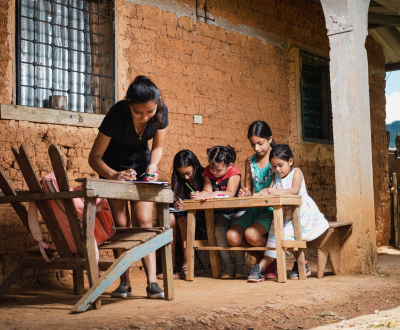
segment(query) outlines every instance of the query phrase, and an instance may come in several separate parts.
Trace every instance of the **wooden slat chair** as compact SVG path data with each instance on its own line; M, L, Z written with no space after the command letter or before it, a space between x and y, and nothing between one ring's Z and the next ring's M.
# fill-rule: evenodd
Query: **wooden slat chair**
M162 191L162 203L159 195L146 193L144 200L158 202L160 227L154 228L118 228L116 233L109 242L102 244L98 249L112 249L119 248L125 250L118 259L100 259L97 264L95 252L94 223L96 208L96 197L91 189L85 189L78 191L71 191L63 158L60 149L54 145L49 146L49 154L60 191L56 193L43 193L40 181L22 144L18 151L12 148L14 154L29 189L27 193L19 194L15 192L0 168L0 188L5 196L0 197L0 203L10 203L29 231L27 210L21 202L34 201L41 215L59 255L53 262L47 263L38 252L38 246L26 252L25 257L0 285L0 298L15 281L23 276L27 269L58 269L73 270L74 294L84 294L83 270L87 271L90 288L72 309L71 312L85 312L91 304L95 310L101 307L100 295L128 269L132 263L139 260L160 247L164 277L164 283L165 299L172 300L174 296L171 246L172 234L169 223L169 213L168 206L173 200L173 193L171 189L160 187ZM58 223L47 200L62 200L65 208L77 251L75 255L71 252ZM83 218L83 228L81 229L73 202L73 198L85 198L85 204ZM104 271L100 279L98 270Z

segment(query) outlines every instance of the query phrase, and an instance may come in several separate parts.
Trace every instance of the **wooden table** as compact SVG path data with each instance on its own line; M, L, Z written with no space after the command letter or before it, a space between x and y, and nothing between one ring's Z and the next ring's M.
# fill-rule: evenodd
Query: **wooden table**
M298 262L300 279L305 281L306 275L304 249L306 248L306 242L302 240L301 227L299 219L299 207L302 203L302 197L298 195L271 195L267 196L226 198L224 199L192 200L184 200L183 210L187 210L187 269L186 280L191 281L194 279L194 249L205 250L209 250L213 277L218 279L221 275L219 260L218 250L276 250L277 258L278 282L286 282L287 278L286 269L285 250L289 250L298 249ZM273 207L274 223L277 248L257 247L216 247L214 215L214 210L229 209L240 209L253 208L255 207ZM290 241L284 240L283 223L283 215L282 206L293 206L293 222L295 237L296 241ZM196 210L205 210L206 221L208 240L208 245L201 241L195 241L195 230Z

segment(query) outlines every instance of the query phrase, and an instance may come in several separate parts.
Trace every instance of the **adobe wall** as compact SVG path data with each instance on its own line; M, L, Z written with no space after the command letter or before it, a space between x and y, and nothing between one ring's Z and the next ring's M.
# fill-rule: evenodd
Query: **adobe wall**
M162 179L170 179L172 158L178 150L187 148L196 153L203 164L206 164L206 147L231 144L237 151L237 165L244 172L245 159L253 153L246 137L247 127L253 120L264 120L269 123L276 141L289 143L293 149L297 165L303 170L309 192L329 221L335 219L336 211L334 173L333 146L325 144L299 143L296 76L296 48L327 54L329 47L321 6L311 1L216 1L207 1L215 26L195 19L194 1L140 0L128 1L116 0L117 82L119 98L123 97L130 82L137 74L144 74L153 79L163 92L164 99L170 110L170 120L164 157L160 166ZM4 120L0 120L0 165L17 190L27 189L11 152L11 146L25 145L40 176L51 170L46 148L52 143L58 144L65 154L71 185L75 186L74 178L96 175L87 164L87 157L97 132L96 128L83 128ZM389 196L387 189L387 155L385 142L385 114L384 79L378 75L370 74L371 113L374 165L375 204L378 243L387 244L390 234ZM0 204L0 281L20 259L22 251L35 244L9 206ZM14 15L14 1L0 0L0 103L13 103ZM372 55L370 62L374 68L384 69L383 50L371 39L367 40L367 49ZM65 272L41 272L40 281L61 280ZM193 114L204 116L202 125L193 124ZM28 281L38 280L38 272L29 272Z

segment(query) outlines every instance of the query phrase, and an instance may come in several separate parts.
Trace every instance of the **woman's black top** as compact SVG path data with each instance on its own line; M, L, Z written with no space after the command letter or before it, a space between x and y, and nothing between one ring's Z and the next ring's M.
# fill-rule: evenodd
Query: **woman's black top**
M117 171L122 171L130 168L134 169L149 163L151 152L148 145L148 141L154 137L157 131L167 127L169 123L168 118L168 107L164 105L164 114L165 119L163 124L160 128L154 123L153 118L148 121L142 136L142 140L140 140L133 123L132 114L126 101L122 100L112 106L100 125L99 130L101 133L111 138L110 142L102 158L103 161L111 168Z

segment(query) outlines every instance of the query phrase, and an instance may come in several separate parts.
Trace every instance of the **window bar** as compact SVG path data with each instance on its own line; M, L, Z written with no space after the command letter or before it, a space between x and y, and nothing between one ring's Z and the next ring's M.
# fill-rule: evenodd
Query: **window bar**
M17 29L18 33L16 33L16 45L21 48L22 44L21 43L21 20L22 22L21 14L22 10L21 9L22 6L21 1L23 0L17 0L16 13L17 21L16 19ZM17 78L19 83L17 85L17 93L16 97L17 101L17 104L19 104L21 99L21 83L20 85L21 79L21 55L17 56L17 68L16 66L17 72ZM21 53L21 49L19 52Z
M36 60L36 41L37 43L36 36L36 19L37 21L36 14L36 7L38 2L35 2L34 7L34 15L33 19L34 23L34 41L33 39L34 47L34 52L33 57L34 61L33 66L34 66L33 73L33 87L34 91L33 96L34 97L33 101L34 106L38 106L36 102L37 97L36 84L36 66L35 68Z
M312 137L311 136L311 128L310 113L311 115L310 108L310 100L311 102L310 97L310 82L309 75L311 74L309 70L308 59L309 56L310 55L306 54L306 58L307 70L306 69L307 75L307 88L308 106L308 111L307 109L308 115L308 130L309 134L308 138Z
M98 113L100 114L102 113L101 102L102 95L101 82L101 24L100 15L101 9L100 4L100 0L98 0L98 51L99 71L99 108Z

